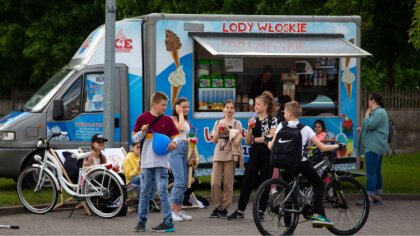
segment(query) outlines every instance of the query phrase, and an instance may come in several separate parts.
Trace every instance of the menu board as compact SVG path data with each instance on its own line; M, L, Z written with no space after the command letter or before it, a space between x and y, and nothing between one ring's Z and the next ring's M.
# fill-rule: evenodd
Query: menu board
M243 72L243 58L225 58L225 68L226 72Z

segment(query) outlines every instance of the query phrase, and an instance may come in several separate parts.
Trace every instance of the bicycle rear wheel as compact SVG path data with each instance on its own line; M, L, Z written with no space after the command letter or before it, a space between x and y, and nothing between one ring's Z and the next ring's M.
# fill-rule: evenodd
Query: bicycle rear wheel
M39 214L43 214L48 212L53 209L57 201L58 196L56 186L55 186L53 177L48 173L44 171L41 172L41 168L31 166L23 170L19 176L17 182L17 190L18 196L21 202L25 208L34 213Z
M270 179L261 184L261 185L258 189L254 198L253 205L253 218L259 232L263 235L277 235L284 234L288 235L292 234L298 224L299 214L299 203L298 198L294 192L286 200L286 197L290 191L290 185L280 179ZM274 194L274 189L276 190Z
M100 192L102 193L102 196L98 196L86 197L86 201L90 209L97 215L104 218L111 218L119 214L123 209L125 203L126 195L125 184L123 187L116 177L107 170L97 170L89 173L84 183L84 190L85 194L90 194Z
M342 176L338 178L338 182L335 180L331 181L326 187L323 199L323 206L326 216L336 224L334 226L327 229L334 234L343 235L355 234L364 226L369 214L369 201L368 196L362 185L355 179L351 177Z

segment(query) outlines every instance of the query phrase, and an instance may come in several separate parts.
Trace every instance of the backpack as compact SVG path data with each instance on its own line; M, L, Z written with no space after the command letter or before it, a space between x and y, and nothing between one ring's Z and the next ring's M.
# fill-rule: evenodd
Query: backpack
M82 166L83 164L83 159L78 160L75 158L73 158L71 157L73 153L71 152L66 151L62 153L65 159L64 165L63 165L72 183L76 184L78 181L79 174L79 170Z
M271 153L270 162L271 166L274 167L284 169L292 172L296 169L302 158L302 137L300 131L305 127L300 122L295 129L287 126L288 122L283 120L282 124L282 128L277 134L274 141Z
M394 120L389 120L388 127L389 131L388 138L388 144L391 144L393 142L395 134L395 125L393 121Z

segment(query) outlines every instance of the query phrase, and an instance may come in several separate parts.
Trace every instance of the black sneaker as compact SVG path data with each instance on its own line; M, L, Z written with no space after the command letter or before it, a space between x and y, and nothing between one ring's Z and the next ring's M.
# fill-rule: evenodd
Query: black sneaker
M227 219L228 217L228 213L227 209L221 209L223 210L219 210L219 218Z
M161 223L157 226L152 228L152 231L155 232L175 232L176 229L175 228L173 223L167 224L163 222Z
M219 218L220 216L220 211L222 211L217 208L216 207L210 215L210 218Z
M229 216L228 217L227 219L229 220L236 219L244 219L244 214L243 212L239 212L239 210L237 210L234 212Z
M186 206L192 206L192 203L189 202L189 198L185 197L184 196L183 205Z
M145 223L143 222L138 222L137 226L132 230L135 232L145 232L146 230Z

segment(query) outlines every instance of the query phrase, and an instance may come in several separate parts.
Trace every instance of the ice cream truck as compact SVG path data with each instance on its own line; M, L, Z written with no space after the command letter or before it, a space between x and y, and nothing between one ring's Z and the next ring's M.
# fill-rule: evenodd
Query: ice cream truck
M360 28L361 20L360 16L270 16L149 14L116 22L115 49L116 57L114 133L115 146L129 147L131 140L130 134L139 115L150 108L150 96L157 91L167 93L169 100L167 114L172 114L174 99L185 96L190 102L191 108L189 118L195 135L199 138L198 145L200 164L196 175L210 175L215 146L209 137L215 122L223 117L222 103L229 98L237 103L235 116L246 130L248 118L254 116L253 101L249 96L252 82L260 75L263 67L269 65L273 68L272 77L275 83L274 95L277 99L283 95L288 95L302 104L303 112L301 122L312 127L314 121L319 119L325 122L329 138L334 138L346 144L347 149L339 153L338 169L355 171L357 162L357 143L356 124L359 124L360 58L371 55L361 48ZM16 177L24 167L33 163L33 156L37 151L34 147L38 137L45 137L56 131L67 131L67 135L54 138L52 146L65 149L90 146L91 135L103 132L104 46L105 26L100 26L87 37L68 64L47 81L20 110L11 113L0 119L0 177ZM249 158L249 146L243 145L245 161ZM237 175L243 173L242 169L237 169Z

